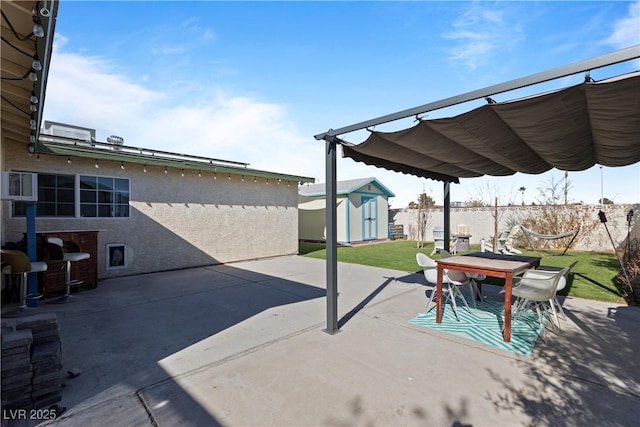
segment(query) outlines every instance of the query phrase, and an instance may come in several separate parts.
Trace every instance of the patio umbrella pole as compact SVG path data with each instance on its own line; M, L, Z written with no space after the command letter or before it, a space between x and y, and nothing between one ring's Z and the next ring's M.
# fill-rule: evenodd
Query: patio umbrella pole
M636 299L634 293L633 287L631 286L631 282L628 275L623 263L619 256L617 252L615 243L614 242L606 224L607 220L604 211L599 211L598 215L602 224L604 225L613 247L617 260L618 260L622 270L627 282L632 300L635 301Z

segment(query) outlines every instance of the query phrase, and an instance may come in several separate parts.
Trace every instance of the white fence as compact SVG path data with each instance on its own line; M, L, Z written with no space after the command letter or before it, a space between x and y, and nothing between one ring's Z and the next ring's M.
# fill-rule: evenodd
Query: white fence
M606 229L617 247L622 247L626 244L628 233L632 239L640 240L640 205L620 204L622 205L606 205L601 209L600 205L578 205L569 207L576 209L587 210L587 218L593 218L593 222L597 224L593 231L587 236L574 243L571 248L577 250L610 252L614 249ZM471 244L479 244L482 239L488 240L494 233L494 207L475 207L471 208L451 208L451 232L455 233L457 225L463 224L467 226L469 231ZM499 232L508 228L508 224L519 223L519 219L526 217L542 209L542 206L500 206L498 210L499 223L498 228ZM403 209L394 214L390 213L390 219L394 225L402 225L404 229L404 234L407 239L417 240L417 210L409 209ZM426 241L433 241L433 227L437 225L444 226L444 213L442 207L433 207L428 212L429 218L426 231ZM597 213L601 210L605 212L607 221L606 226L601 224ZM627 216L631 208L635 213L628 228ZM559 230L558 232L571 231L569 230Z

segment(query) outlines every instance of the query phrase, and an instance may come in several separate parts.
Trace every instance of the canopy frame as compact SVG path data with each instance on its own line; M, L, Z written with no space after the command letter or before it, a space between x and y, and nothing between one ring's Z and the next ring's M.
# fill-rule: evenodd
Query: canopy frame
M397 112L317 134L313 137L317 140L324 140L326 144L325 160L326 164L326 191L327 203L326 218L327 234L326 247L327 327L323 330L331 335L339 332L337 301L338 290L337 263L337 236L336 219L337 215L336 196L336 155L337 145L352 145L337 136L386 123L444 108L549 81L640 58L640 44L631 47L596 57L484 88ZM427 175L423 176L444 182L444 211L445 249L449 251L450 231L450 182L457 182L458 178L441 174Z

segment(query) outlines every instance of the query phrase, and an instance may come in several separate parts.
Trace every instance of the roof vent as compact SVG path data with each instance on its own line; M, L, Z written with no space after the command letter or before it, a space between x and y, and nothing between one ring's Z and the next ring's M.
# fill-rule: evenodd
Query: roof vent
M74 140L78 140L91 142L95 142L95 130L93 129L76 126L57 122L45 121L44 123L44 127L41 132L44 135L48 135L56 137L60 137Z
M113 149L117 151L121 150L120 145L121 147L124 143L124 139L122 137L114 135L110 135L107 139L107 143L114 146Z

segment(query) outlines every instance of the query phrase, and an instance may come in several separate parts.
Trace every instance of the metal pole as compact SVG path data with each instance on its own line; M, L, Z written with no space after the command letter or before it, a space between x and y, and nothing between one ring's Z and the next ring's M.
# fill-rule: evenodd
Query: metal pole
M444 182L444 247L446 251L450 252L450 231L451 227L450 222L450 182Z
M27 249L27 254L31 262L37 261L36 229L36 215L35 202L26 202L26 223L27 233L26 237ZM30 307L38 307L38 300L34 297L38 295L37 273L30 273L28 276L28 285L25 284L28 297L26 303Z
M601 210L604 210L604 195L603 172L603 166L600 166L601 174L601 197L600 202L601 206Z
M326 271L327 325L324 331L330 334L336 334L339 330L337 312L337 212L336 154L337 143L333 140L326 140L326 250Z

